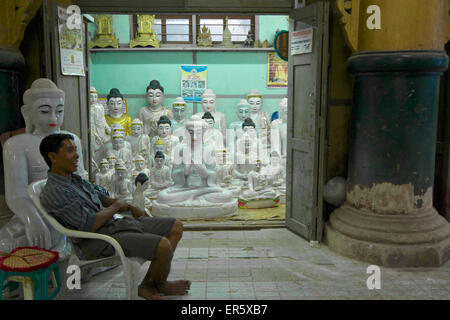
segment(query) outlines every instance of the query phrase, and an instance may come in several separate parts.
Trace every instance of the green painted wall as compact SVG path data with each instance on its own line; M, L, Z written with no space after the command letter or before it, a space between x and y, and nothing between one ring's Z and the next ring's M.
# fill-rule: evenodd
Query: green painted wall
M100 97L106 97L110 89L116 86L122 92L127 100L128 112L133 118L137 116L139 109L146 105L145 92L148 83L154 79L158 79L164 88L166 96L165 105L170 106L175 98L181 94L180 86L181 64L193 64L193 52L130 51L126 52L90 52L90 81L99 93ZM267 97L263 100L263 110L271 115L276 109L281 97L287 95L287 88L267 88L267 52L197 52L197 64L208 66L207 85L218 95L217 104L218 111L225 113L227 124L236 121L235 107L239 100L245 98L249 91L254 88ZM115 15L113 28L119 38L120 43L123 43L121 36L129 30L128 16L119 16ZM273 34L282 21L287 24L285 16L261 16L260 20L267 21L267 25L261 30L268 34L271 29ZM191 114L193 109L193 103L188 103ZM201 112L201 104L197 103L197 111ZM96 32L90 26L91 36ZM236 97L219 97L224 95L233 95ZM121 31L117 32L116 25Z
M289 22L285 15L277 16L272 16L268 15L266 16L259 16L259 38L262 42L267 39L270 44L273 44L274 37L277 29L282 30L289 30Z

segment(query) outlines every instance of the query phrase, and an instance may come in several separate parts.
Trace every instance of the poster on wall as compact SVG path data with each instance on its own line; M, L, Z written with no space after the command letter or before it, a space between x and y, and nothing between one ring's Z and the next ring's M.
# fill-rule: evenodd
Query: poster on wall
M284 88L288 86L288 62L283 60L274 52L268 52L267 65L267 88Z
M313 28L306 28L308 29L303 29L298 31L294 31L292 34L291 43L291 55L296 55L300 54L311 53L312 52L313 36Z
M78 76L85 76L84 64L82 32L82 28L70 28L67 22L69 17L66 9L58 6L58 27L61 62L61 71L63 75Z
M206 88L207 80L207 65L181 65L181 95L186 102L201 102L201 96Z

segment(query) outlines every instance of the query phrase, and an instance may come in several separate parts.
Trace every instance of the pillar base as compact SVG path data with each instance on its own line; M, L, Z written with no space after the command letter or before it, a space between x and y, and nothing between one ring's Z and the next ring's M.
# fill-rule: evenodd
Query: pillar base
M344 256L380 266L393 268L408 267L439 267L448 261L450 257L450 225L444 218L440 216L434 208L421 210L408 214L399 215L379 214L364 208L358 209L346 203L331 214L330 219L325 228L325 241L331 250Z

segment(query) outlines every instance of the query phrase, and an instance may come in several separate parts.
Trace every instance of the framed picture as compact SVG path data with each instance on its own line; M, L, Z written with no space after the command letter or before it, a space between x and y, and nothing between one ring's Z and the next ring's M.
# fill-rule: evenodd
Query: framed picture
M276 52L268 52L267 65L267 86L270 88L286 88L288 85L288 65L287 61L282 60L277 54Z
M181 65L181 95L186 102L201 102L201 96L206 88L207 78L207 65Z

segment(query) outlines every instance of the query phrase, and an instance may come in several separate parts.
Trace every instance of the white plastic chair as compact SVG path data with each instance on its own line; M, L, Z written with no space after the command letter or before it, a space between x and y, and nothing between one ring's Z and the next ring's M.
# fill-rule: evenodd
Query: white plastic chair
M139 269L141 265L146 260L138 258L127 258L124 253L119 243L113 238L109 236L97 233L73 230L64 227L53 217L48 213L46 211L41 204L39 196L45 185L46 179L31 183L28 187L27 191L33 202L44 219L47 220L54 229L69 238L99 239L107 242L114 247L116 255L111 257L104 258L93 260L79 260L72 248L71 262L75 261L79 263L80 269L87 266L90 270L95 267L113 266L118 264L119 261L123 265L126 284L126 291L127 299L137 299L137 286L139 274L140 273L133 269Z

